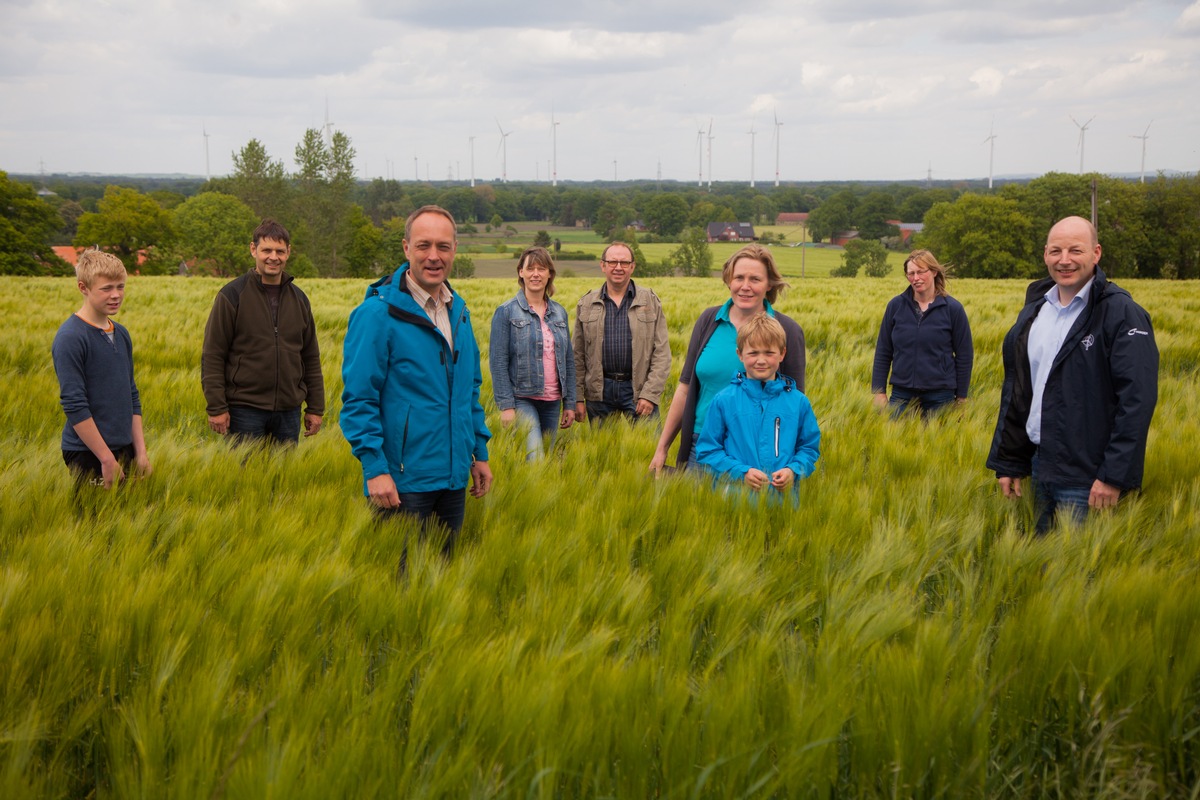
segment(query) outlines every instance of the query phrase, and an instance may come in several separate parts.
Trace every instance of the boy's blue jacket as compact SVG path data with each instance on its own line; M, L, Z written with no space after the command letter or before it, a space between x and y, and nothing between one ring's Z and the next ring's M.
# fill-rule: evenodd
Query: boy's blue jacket
M351 313L344 342L342 407L339 424L356 457L362 462L365 489L366 480L389 472L399 492L418 492L466 488L473 460L487 461L489 433L480 399L481 374L478 349L468 311L462 298L455 293L448 313L453 334L453 350L406 288L407 262L396 272L370 285L363 302Z
M766 382L750 379L743 371L725 388L716 395L709 408L697 447L697 460L712 470L735 481L741 481L750 468L757 468L769 475L784 467L792 469L797 479L810 476L819 457L820 431L809 400L792 379L781 375Z

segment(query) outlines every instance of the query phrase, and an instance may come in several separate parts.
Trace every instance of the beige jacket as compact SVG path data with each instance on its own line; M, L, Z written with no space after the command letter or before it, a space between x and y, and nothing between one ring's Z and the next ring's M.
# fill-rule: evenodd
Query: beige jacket
M633 368L632 379L635 398L647 400L658 407L671 367L671 356L666 319L660 300L653 291L635 285L635 294L628 313L632 331ZM605 307L602 287L584 294L577 305L573 347L576 370L577 401L603 401L602 345L605 321Z

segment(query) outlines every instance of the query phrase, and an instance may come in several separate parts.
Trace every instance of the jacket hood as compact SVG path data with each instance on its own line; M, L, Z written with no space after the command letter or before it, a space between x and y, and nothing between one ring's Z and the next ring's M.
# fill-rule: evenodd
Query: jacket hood
M746 372L742 371L737 373L731 381L731 385L739 386L742 390L755 396L760 395L768 397L774 397L797 389L796 383L792 378L777 372L777 377L769 381L761 381L749 378Z

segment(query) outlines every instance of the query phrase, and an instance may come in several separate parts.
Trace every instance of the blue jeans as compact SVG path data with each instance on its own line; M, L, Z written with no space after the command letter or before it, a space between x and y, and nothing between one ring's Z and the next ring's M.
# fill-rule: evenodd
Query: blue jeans
M587 413L589 418L598 423L602 422L609 416L613 414L624 414L633 422L658 418L658 412L657 405L651 414L644 417L637 415L636 410L637 399L634 394L632 381L615 381L605 377L603 387L603 401L586 401Z
M1033 459L1031 481L1034 490L1035 536L1045 535L1053 526L1056 516L1060 512L1073 524L1082 524L1086 519L1089 509L1089 499L1091 486L1081 487L1071 487L1047 483L1039 479L1039 461L1036 454Z
M299 407L280 411L269 411L243 406L230 406L229 436L235 445L249 441L264 440L271 444L295 445L299 440L301 415Z
M420 520L422 536L427 532L431 524L436 524L445 532L446 538L441 549L442 556L448 558L452 555L458 532L461 530L465 514L466 489L447 489L424 492L399 492L401 506L385 509L372 505L376 520L382 522L404 516ZM407 540L402 549L397 571L398 577L406 575L408 545Z
M889 402L891 409L891 417L895 419L907 411L910 407L919 408L922 418L926 419L932 414L953 402L955 398L954 390L946 389L919 391L893 386Z
M563 405L561 400L540 400L518 396L514 398L514 407L521 427L526 428L526 461L534 461L541 457L543 441L546 440L547 447L552 445L559 427Z

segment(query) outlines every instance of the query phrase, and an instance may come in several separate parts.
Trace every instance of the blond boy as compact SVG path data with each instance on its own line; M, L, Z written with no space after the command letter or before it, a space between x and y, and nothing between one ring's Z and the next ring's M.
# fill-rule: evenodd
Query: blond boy
M109 487L125 478L125 468L133 463L139 476L152 472L144 439L139 393L134 378L131 338L127 330L112 319L123 303L127 272L117 257L93 249L82 253L76 265L77 286L84 299L81 308L58 329L52 348L53 360L60 387L60 401L67 420L62 433L62 458L78 482Z
M727 481L743 483L751 491L760 492L766 489L783 492L793 488L796 480L811 474L819 457L820 431L809 401L793 379L778 372L786 354L786 335L781 323L766 314L759 314L744 323L738 332L736 349L745 371L736 374L730 384L715 396L707 412L697 448L697 461Z

